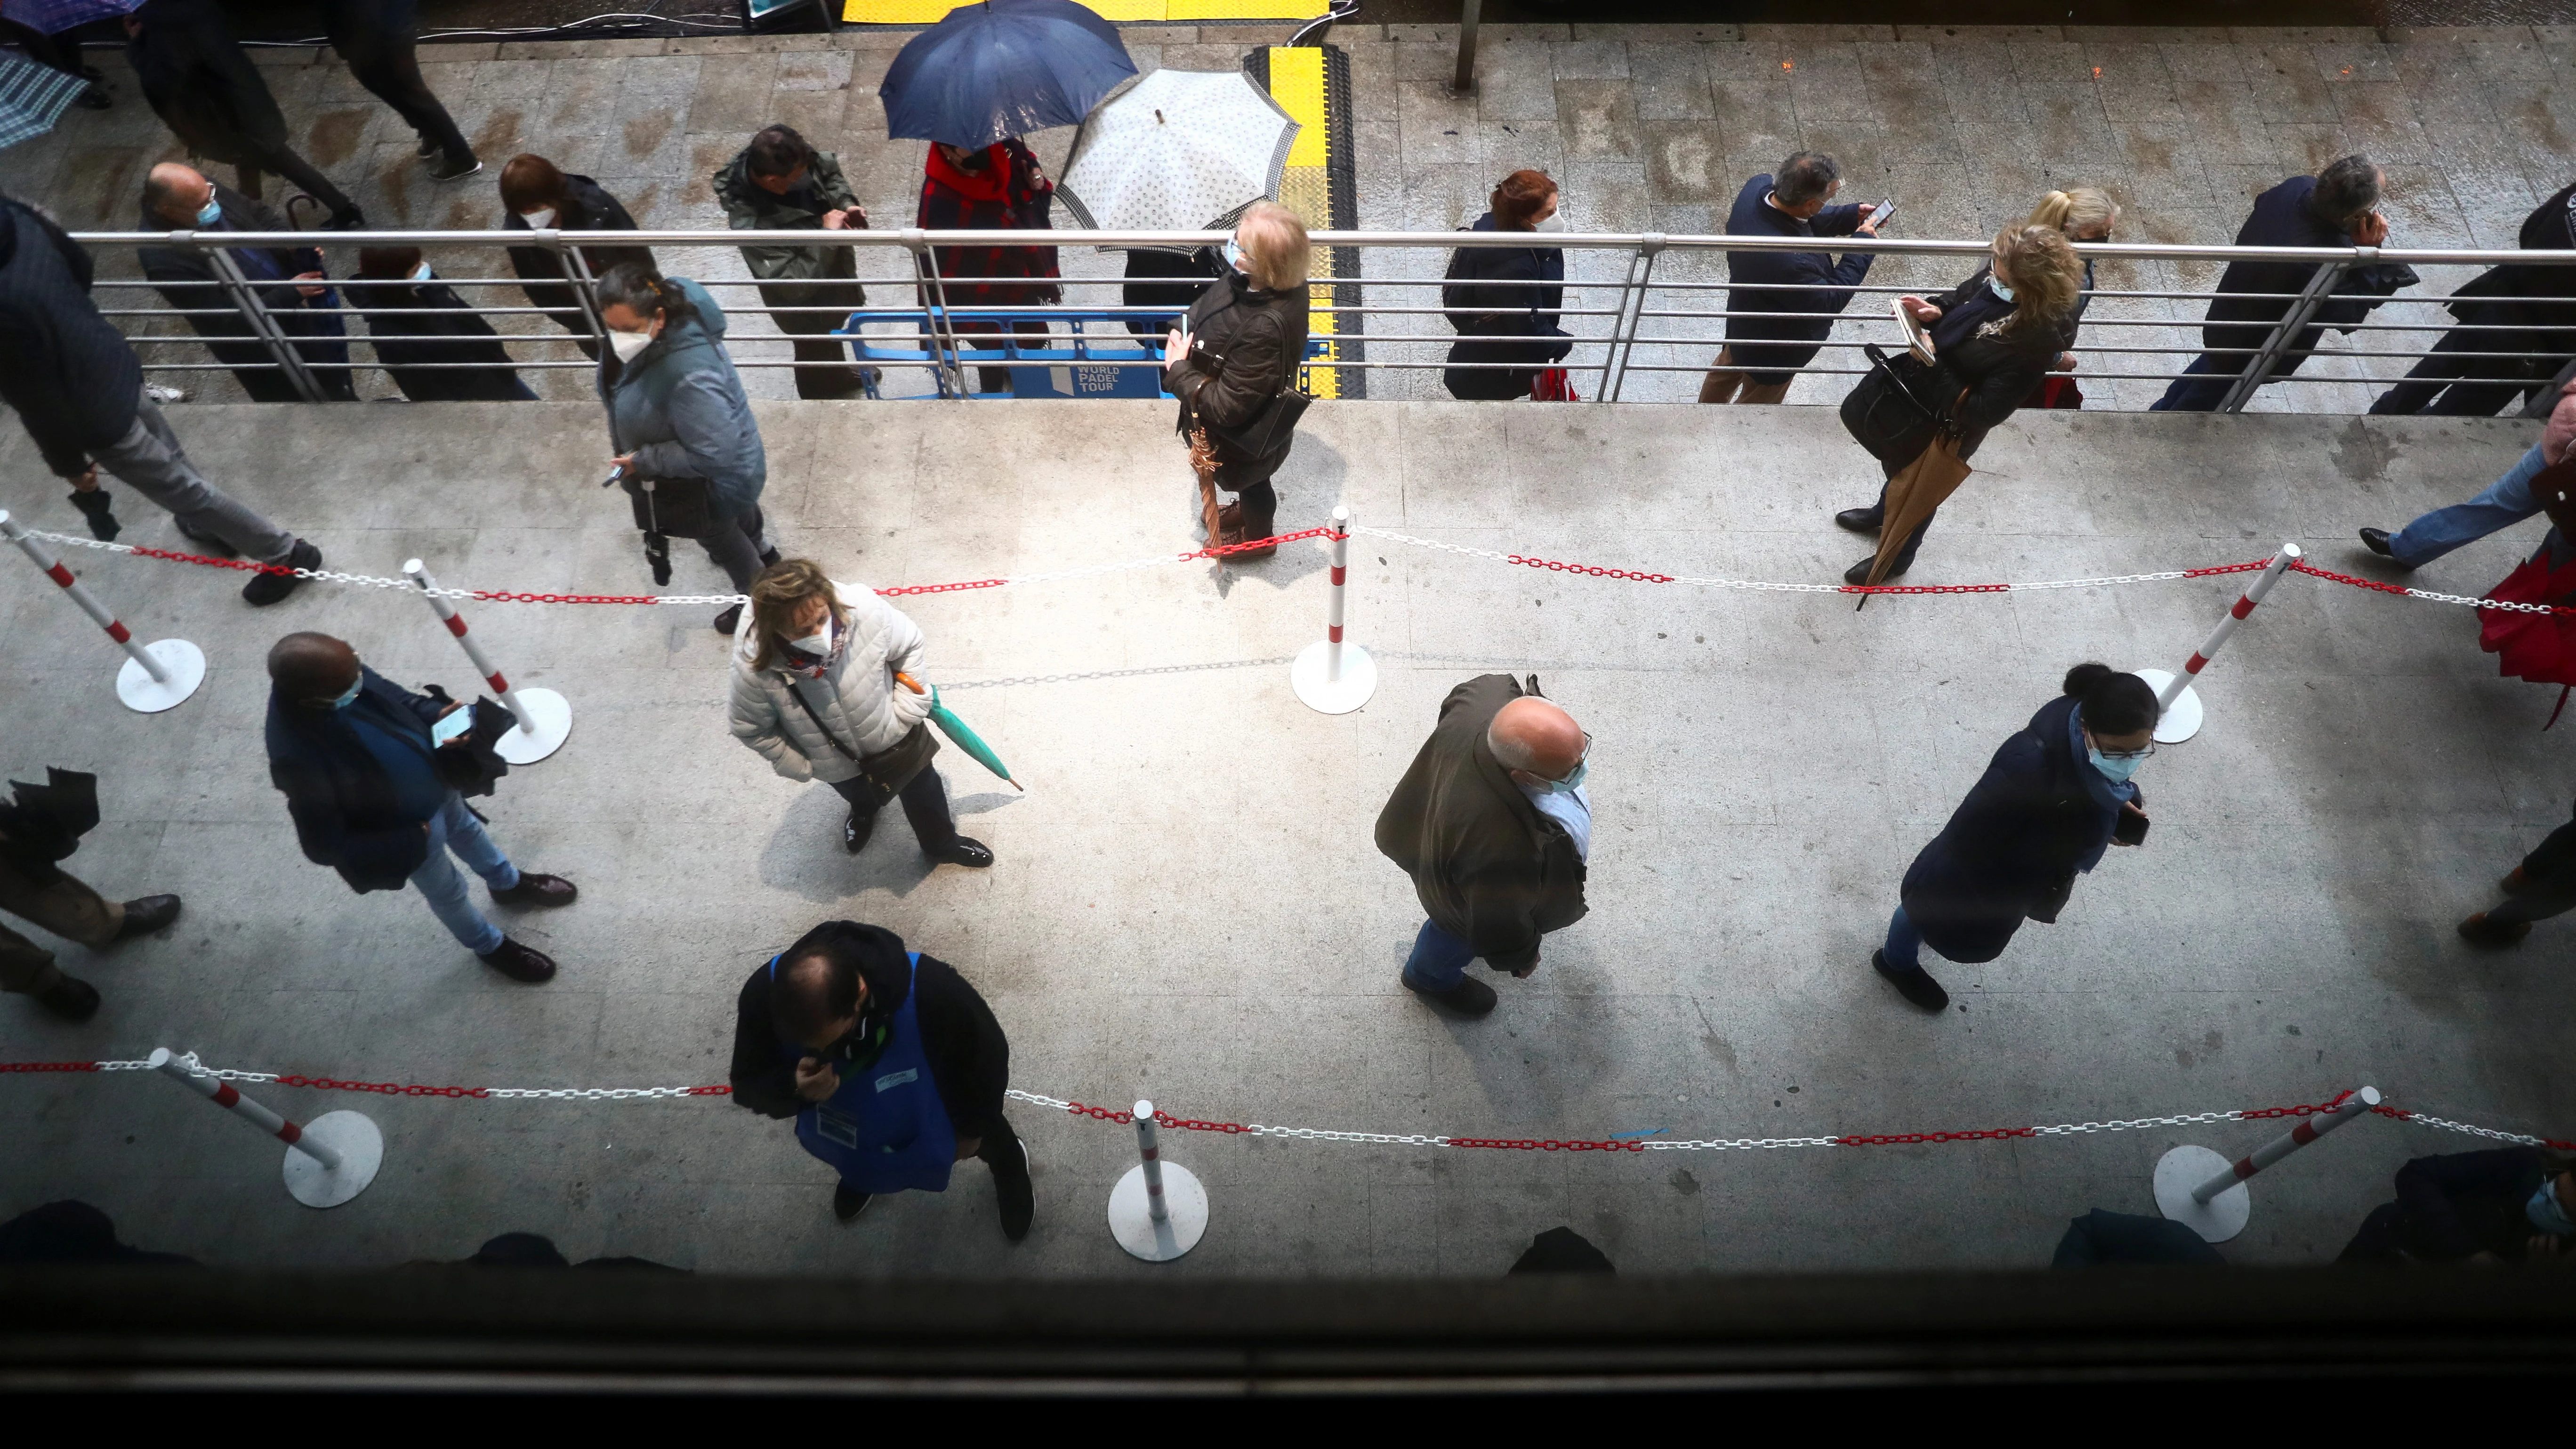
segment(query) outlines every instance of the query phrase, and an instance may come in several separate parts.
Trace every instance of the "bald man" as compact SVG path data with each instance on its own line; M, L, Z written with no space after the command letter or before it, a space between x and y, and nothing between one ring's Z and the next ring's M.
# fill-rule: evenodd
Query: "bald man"
M1494 990L1465 972L1470 961L1481 956L1492 969L1526 979L1538 965L1541 937L1581 920L1592 815L1584 785L1590 738L1567 712L1539 695L1535 675L1525 689L1508 676L1494 673L1463 683L1443 702L1439 722L1380 814L1374 835L1379 849L1411 876L1427 917L1400 978L1408 990L1463 1017L1483 1017L1497 1004Z
M273 324L287 337L326 401L356 400L339 300L327 281L321 251L311 247L230 246L226 249ZM173 308L189 312L188 322L254 402L296 402L304 397L281 367L251 317L235 308L209 252L171 247L143 247L136 253L145 275ZM190 230L206 235L294 231L288 221L262 202L215 183L189 166L167 161L150 168L142 188L138 226L145 231Z
M467 705L436 700L404 690L364 666L348 643L327 635L301 631L281 638L267 656L272 688L265 729L273 783L284 794L306 858L333 867L359 893L416 886L443 925L487 965L518 982L551 980L558 968L550 957L510 938L475 907L454 861L459 859L484 879L495 904L543 907L570 904L578 891L562 877L520 871L504 856L452 783L446 758L463 747L463 737L442 741L432 732L435 722Z

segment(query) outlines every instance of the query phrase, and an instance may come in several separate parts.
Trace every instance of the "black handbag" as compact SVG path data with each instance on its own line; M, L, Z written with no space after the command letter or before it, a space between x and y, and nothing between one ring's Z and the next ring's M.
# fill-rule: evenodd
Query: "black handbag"
M504 706L486 697L478 697L468 706L472 721L465 735L455 744L432 748L430 756L435 776L465 797L494 795L497 778L508 773L510 766L497 753L497 744L506 732L517 727L517 718ZM453 701L441 685L433 683L422 686L422 694L444 706Z
M1846 397L1838 410L1846 430L1875 457L1887 462L1907 463L1922 451L1927 433L1939 429L1944 419L1942 411L1926 403L1915 387L1929 383L1931 370L1910 354L1892 360L1878 344L1869 343L1863 349L1872 367Z
M1255 462L1291 440L1296 424L1315 397L1296 387L1296 376L1303 358L1292 357L1280 386L1262 409L1246 422L1231 427L1216 423L1194 408L1189 409L1195 424L1206 431L1223 454ZM1235 306L1240 297L1229 297L1226 308ZM1220 365L1226 360L1210 352Z
M879 794L874 808L882 808L929 765L939 746L924 722L917 723L907 734L885 750L864 756L854 751L831 731L791 677L788 690L835 751L859 767L862 778Z
M614 479L629 497L636 528L646 533L689 539L703 539L713 532L712 490L707 479L693 477L638 479L629 471Z

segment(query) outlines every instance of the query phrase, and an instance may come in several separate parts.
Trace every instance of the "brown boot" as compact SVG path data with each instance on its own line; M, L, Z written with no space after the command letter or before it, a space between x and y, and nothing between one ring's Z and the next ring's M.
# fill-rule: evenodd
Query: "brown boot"
M2461 937L2472 944L2487 947L2504 947L2519 943L2531 933L2530 921L2491 923L2486 912L2478 912L2464 919L2456 928Z
M1243 522L1240 503L1223 505L1218 517L1222 528L1222 543L1227 546L1241 545L1251 537L1270 537L1272 531L1266 527L1257 535L1250 534ZM1278 551L1275 543L1263 547L1242 549L1226 556L1230 561L1243 562L1269 558Z
M2522 867L2518 865L2499 882L2502 893L2509 897L2518 897L2530 888L2531 883Z

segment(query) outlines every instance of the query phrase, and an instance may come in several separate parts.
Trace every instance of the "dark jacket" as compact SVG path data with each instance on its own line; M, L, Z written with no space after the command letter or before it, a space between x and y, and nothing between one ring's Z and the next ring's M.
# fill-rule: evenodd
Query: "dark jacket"
M290 702L272 689L264 727L273 785L285 794L303 852L310 861L335 868L356 892L401 889L427 856L422 817L400 809L391 777L358 734L348 717L362 712L369 722L417 743L425 751L432 749L429 726L444 708L437 701L401 688L362 665L362 693L346 710L315 710Z
M673 277L666 280L690 302L693 317L668 316L660 336L615 374L603 362L597 384L608 411L613 444L618 455L634 453L638 478L706 478L716 517L739 516L759 501L766 479L765 447L737 373L720 342L726 331L726 318L711 296L692 279Z
M1936 363L1927 368L1907 352L1893 357L1890 368L1918 400L1947 414L1960 428L1960 457L1972 457L1988 432L2031 397L2055 359L2075 339L2072 315L2055 327L2005 328L1999 323L2011 314L2009 307L1994 300L1987 286L1988 270L1983 269L1948 293L1926 299L1945 313L1931 330L1936 344ZM1872 448L1881 461L1898 467L1918 456L1934 437L1936 423L1910 408L1887 409L1884 415L1906 419L1909 425ZM1882 384L1875 373L1856 386L1855 395Z
M1940 833L1919 853L1903 879L1902 906L1934 951L1952 961L1970 965L1995 959L2028 917L2052 922L2076 875L2099 859L2116 823L2118 808L2091 787L2102 777L2070 743L2070 718L2078 707L2075 699L2063 696L2041 707L2027 727L2007 740Z
M89 469L91 451L117 443L135 423L142 379L139 362L122 335L100 314L90 296L93 263L88 253L49 219L17 202L0 200L0 397L17 413L51 470L59 477L76 478Z
M1501 708L1524 692L1508 675L1490 673L1453 689L1442 705L1438 724L1393 792L1375 824L1377 848L1413 878L1421 904L1433 924L1467 942L1495 970L1517 970L1536 959L1543 934L1570 926L1584 917L1586 868L1569 833L1524 796L1486 743L1486 731Z
M288 143L285 119L258 70L232 35L217 0L147 0L133 13L143 28L128 44L128 56L148 104L170 130L196 155L232 164L255 163Z
M173 309L209 312L186 319L255 402L293 402L301 399L250 321L237 310L205 253L166 247L143 247L137 253L145 275ZM355 397L337 294L327 286L319 297L306 298L292 277L325 269L321 252L313 247L231 247L246 280L285 333L330 397ZM218 228L198 230L285 233L294 230L275 210L216 182L212 191L222 213ZM146 210L139 215L138 230L167 232L170 224Z
M970 173L953 169L935 146L929 148L915 225L936 230L1050 229L1053 183L1045 178L1033 153L1015 136L988 148L984 168ZM937 295L926 283L920 288L922 304L929 307L942 295L949 307L1025 307L1059 301L1062 289L1047 280L1059 277L1057 250L1053 245L934 247L936 273L943 279L1007 279L1002 281L944 280ZM981 330L992 330L998 323L984 322Z
M2548 1173L2540 1148L2516 1147L2414 1158L2395 1174L2397 1201L2371 1215L2387 1232L2377 1245L2383 1252L2345 1255L2378 1257L2389 1247L2409 1257L2438 1261L2459 1261L2481 1251L2514 1261L2526 1257L2529 1239L2543 1232L2526 1215L2526 1203Z
M909 970L902 938L882 928L844 920L820 924L782 955L790 955L818 940L834 940L857 957L867 992L856 1042L873 1043L876 1028L900 1009L909 990L918 990L915 1018L938 1093L957 1135L980 1138L1001 1126L1009 1069L1009 1043L987 1002L952 966L923 953L916 975ZM745 1108L778 1120L793 1117L809 1104L796 1095L794 1062L785 1057L772 1013L772 979L767 961L755 969L738 994L736 1036L729 1078L735 1102ZM874 1059L874 1050L864 1048L854 1055L845 1049L834 1063L843 1074Z
M1185 434L1205 421L1222 428L1239 428L1254 421L1281 390L1293 384L1307 348L1310 300L1307 285L1277 290L1255 288L1243 274L1231 268L1190 307L1185 328L1191 335L1191 353L1168 373L1166 385L1180 403L1178 429ZM1245 456L1211 433L1227 471L1219 480L1229 490L1266 481L1293 447L1293 434L1258 459Z
M782 195L769 193L751 177L746 148L712 176L712 191L725 210L728 226L735 230L822 230L822 218L828 211L852 209L858 205L833 152L817 152L804 182ZM758 245L738 247L753 277L765 281L801 281L855 276L853 248L842 246Z
M2459 287L2445 305L2462 325L2474 327L2552 329L2502 332L2471 350L2484 351L2526 351L2534 355L2526 370L2533 382L2557 369L2576 348L2576 302L2549 300L2576 297L2576 268L2507 264L2490 269ZM2526 250L2576 250L2576 185L2570 185L2532 211L2519 229L2518 246ZM2510 364L2495 362L2497 373L2512 376Z
M335 52L354 69L398 64L401 56L415 52L417 32L417 0L324 0L322 7L325 35Z
M415 402L520 400L519 379L508 354L493 328L478 315L465 312L466 305L450 287L435 282L351 282L345 287L366 322L376 356L407 399Z
M1533 245L1516 248L1460 248L1452 252L1441 299L1449 323L1461 334L1448 353L1442 382L1452 396L1464 400L1503 400L1528 397L1537 372L1558 362L1571 352L1572 340L1557 323L1563 296L1564 260L1561 248ZM1493 233L1498 227L1491 212L1479 217L1468 230ZM1473 363L1514 364L1510 369L1459 366Z
M2203 329L2204 348L2212 354L2233 353L2232 366L2219 369L2241 371L2315 274L2318 262L2239 260L2230 264L2221 275ZM2317 184L2312 176L2292 177L2260 195L2234 241L2241 246L2348 248L2354 244L2338 222L2319 218L2307 204ZM2396 268L2356 267L2347 272L2334 293L2312 316L2312 323L2293 338L2267 376L2286 377L2303 365L2329 325L2348 332L2385 299Z
M571 275L564 258L542 246L509 247L508 256L530 305L547 310L558 323L575 332L587 333L590 324L573 289L563 281ZM620 202L588 176L566 173L566 194L558 206L553 228L563 231L637 230L637 223ZM653 252L644 246L586 246L577 248L594 280L615 266L631 261L654 266ZM506 212L501 229L529 232L529 223L515 212Z
M1812 360L1875 259L1870 253L1847 253L1838 264L1825 251L1736 251L1727 253L1729 312L1819 314L1814 317L1728 317L1724 335L1735 364L1745 370L1778 374L1758 380L1774 385ZM1767 203L1775 178L1763 173L1746 182L1730 211L1726 231L1738 235L1805 237L1851 236L1861 218L1858 204L1824 208L1813 219L1800 220ZM1769 290L1785 286L1824 287L1835 290ZM1795 344L1783 346L1746 345L1774 341Z
M1207 292L1209 283L1222 277L1228 269L1216 248L1200 247L1185 253L1152 248L1129 248L1123 272L1128 281L1122 290L1122 305L1128 308L1166 308L1175 315L1184 312ZM1124 324L1133 335L1161 340L1177 318L1131 317Z

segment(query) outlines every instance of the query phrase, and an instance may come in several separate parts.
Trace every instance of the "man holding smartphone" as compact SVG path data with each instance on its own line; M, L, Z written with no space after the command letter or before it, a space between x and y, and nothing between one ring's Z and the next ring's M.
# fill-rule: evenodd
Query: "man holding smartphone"
M1722 351L1702 381L1700 403L1776 404L1783 401L1799 370L1814 359L1875 258L1869 251L1846 252L1838 262L1828 251L1731 251L1726 255L1730 285ZM1726 229L1730 234L1806 238L1853 236L1872 241L1893 205L1830 205L1841 184L1839 163L1824 153L1800 151L1784 160L1776 172L1750 177L1732 206Z
M264 729L274 785L284 793L306 858L333 867L359 893L417 886L443 925L486 964L519 982L544 982L557 971L554 960L508 937L474 906L454 861L461 860L485 880L495 904L558 907L576 899L576 886L559 876L521 872L505 858L451 781L471 772L463 756L472 713L462 701L442 702L402 689L364 666L348 643L322 633L300 632L285 636L270 651L266 665L273 685Z

